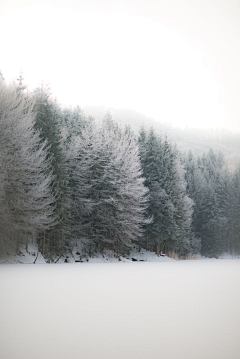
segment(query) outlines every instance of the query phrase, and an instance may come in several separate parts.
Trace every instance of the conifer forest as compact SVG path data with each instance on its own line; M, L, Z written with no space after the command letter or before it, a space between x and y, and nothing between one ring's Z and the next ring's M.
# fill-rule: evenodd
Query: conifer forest
M223 253L240 254L240 163L230 167L224 155L211 149L201 155L197 155L191 151L182 151L164 133L142 126L139 131L133 130L131 125L123 125L113 119L110 112L106 113L102 121L96 120L91 116L86 115L80 107L64 108L53 98L46 85L29 92L21 76L15 83L7 84L1 75L0 84L0 253L17 254L23 245L27 248L29 243L36 243L39 251L48 262L53 262L61 256L70 253L76 245L84 255L91 257L106 250L112 250L116 256L127 256L132 246L169 255L174 253L181 259L198 253L205 257L217 258Z

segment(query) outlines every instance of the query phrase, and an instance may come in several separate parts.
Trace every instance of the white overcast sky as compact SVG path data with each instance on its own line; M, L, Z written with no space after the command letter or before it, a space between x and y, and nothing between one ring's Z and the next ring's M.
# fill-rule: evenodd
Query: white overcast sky
M155 118L160 121L171 123L175 126L204 128L213 127L225 127L235 130L240 130L240 0L122 0L118 2L111 0L41 0L36 1L24 0L2 0L0 4L0 69L7 81L16 78L21 70L30 89L39 85L44 81L49 83L53 94L65 105L101 105L118 108L129 108Z

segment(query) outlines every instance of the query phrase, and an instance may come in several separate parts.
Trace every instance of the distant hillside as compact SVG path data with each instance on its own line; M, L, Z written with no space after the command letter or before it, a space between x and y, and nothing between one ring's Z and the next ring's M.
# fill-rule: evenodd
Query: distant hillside
M118 109L99 107L88 107L82 108L87 116L92 116L98 120L102 119L107 112L109 111L114 119L121 124L128 124L132 127L134 131L138 132L142 125L147 129L152 127L159 133L163 135L167 135L172 142L176 144L179 149L184 152L188 152L190 150L196 155L200 155L205 152L206 152L211 148L217 152L222 152L225 156L230 166L234 166L236 163L240 163L240 133L235 133L225 130L212 130L192 129L190 128L186 129L176 128L168 124L157 121L154 119L129 109Z

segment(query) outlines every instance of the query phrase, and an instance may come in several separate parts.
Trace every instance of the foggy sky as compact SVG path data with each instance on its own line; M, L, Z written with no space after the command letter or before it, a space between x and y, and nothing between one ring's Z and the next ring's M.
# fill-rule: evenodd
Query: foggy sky
M240 66L240 4L238 0L223 1L219 0L197 1L159 0L141 1L129 0L118 4L108 0L62 1L10 1L2 0L0 7L1 55L0 69L7 80L16 78L21 70L30 89L37 86L44 80L50 84L53 93L64 105L101 105L118 108L129 108L173 125L205 128L210 127L224 127L240 130L240 95Z

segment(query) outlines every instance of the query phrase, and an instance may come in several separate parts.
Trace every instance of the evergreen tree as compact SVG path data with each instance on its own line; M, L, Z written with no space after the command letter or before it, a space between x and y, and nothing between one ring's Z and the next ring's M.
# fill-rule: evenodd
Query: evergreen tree
M185 256L189 253L194 253L199 250L199 243L194 236L192 232L192 221L194 201L188 196L187 191L187 184L185 178L185 170L183 165L180 160L178 152L177 153L175 149L172 166L175 169L173 173L172 196L172 200L175 209L174 214L176 226L176 235L175 233L176 242L173 248L180 256Z
M3 81L0 85L0 174L0 229L2 244L6 246L8 251L15 247L19 253L20 244L28 243L29 238L34 239L38 233L51 228L55 225L55 220L53 212L53 206L54 198L51 192L50 186L52 179L52 175L49 169L51 164L47 158L47 153L46 142L41 142L39 132L34 129L35 119L32 101L24 96L14 85L6 86Z
M69 240L68 236L69 232L69 223L70 199L68 185L68 177L65 154L63 148L60 123L62 114L59 106L56 102L52 100L48 89L43 87L35 90L33 96L35 103L36 119L35 128L40 131L42 141L47 141L48 145L48 157L51 162L51 171L53 175L52 187L55 198L55 202L54 213L57 219L58 223L53 230L46 232L45 236L47 243L46 249L47 249L49 258L57 255L61 255L64 251L69 248ZM44 252L45 247L45 243L40 242L41 251Z
M201 251L202 255L212 257L217 257L225 250L226 244L227 223L228 187L227 173L223 156L221 154L216 155L211 149L206 156L205 154L196 161L195 161L191 153L185 161L186 171L187 189L189 196L193 199L195 204L193 218L193 231L196 237L201 239Z
M4 78L2 72L0 70L0 83L3 82L4 82Z
M72 173L76 187L73 206L75 226L75 230L76 236L81 236L81 241L90 244L99 250L99 246L103 248L107 246L119 253L123 253L131 244L133 240L137 240L143 233L142 226L145 222L144 215L147 199L147 189L144 187L143 182L137 144L133 134L129 129L120 129L108 116L100 126L92 121L85 127L80 136L76 138L69 151L69 162L72 169Z
M73 109L69 108L67 108L63 109L62 114L60 118L62 131L63 141L64 139L64 145L66 149L69 145L74 139L75 137L80 135L82 130L88 122L84 113L79 106L78 106Z
M227 249L229 253L234 254L240 254L240 166L238 166L232 175L231 179L228 183L230 182L230 185L228 187L228 196L229 200L227 210L228 220L227 245Z
M147 212L147 216L153 219L153 223L146 225L146 249L156 249L159 254L160 250L160 246L166 238L164 237L164 233L162 233L163 222L164 216L162 211L169 206L171 208L166 192L162 187L160 181L159 171L161 167L161 153L162 149L160 140L156 136L152 128L146 137L146 135L142 129L139 139L141 159L141 162L143 170L143 175L145 179L145 185L149 190L149 206Z
M27 86L24 82L24 80L22 72L21 71L17 80L17 88L16 86L17 91L22 93L23 94L27 88Z
M191 230L192 202L186 193L186 185L183 167L180 162L177 152L173 150L167 139L163 140L154 133L152 128L147 135L142 130L140 134L139 139L142 166L145 179L145 184L149 190L149 206L147 211L147 215L153 218L153 223L146 226L147 234L147 238L146 247L153 250L155 247L158 255L166 242L168 251L176 251L182 256L191 251L191 244L190 240L191 234Z

